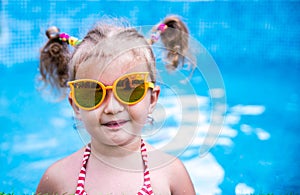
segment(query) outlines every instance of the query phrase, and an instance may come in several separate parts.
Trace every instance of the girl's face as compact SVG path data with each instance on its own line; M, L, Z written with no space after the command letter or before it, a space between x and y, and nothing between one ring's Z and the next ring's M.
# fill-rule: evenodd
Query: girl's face
M155 86L153 90L149 89L148 90L145 97L139 102L133 105L127 105L118 101L111 90L107 90L106 96L101 105L95 109L90 111L79 109L69 97L69 99L78 119L83 121L86 129L91 136L92 142L96 142L99 144L123 146L129 143L140 136L141 131L147 120L147 115L153 112L160 90L158 86ZM113 86L114 81L125 74L136 72L149 72L145 60L140 59L136 60L130 59L128 54L121 56L105 67L92 63L81 69L78 69L76 76L77 79L91 79L98 80L106 86ZM146 79L150 82L150 76Z

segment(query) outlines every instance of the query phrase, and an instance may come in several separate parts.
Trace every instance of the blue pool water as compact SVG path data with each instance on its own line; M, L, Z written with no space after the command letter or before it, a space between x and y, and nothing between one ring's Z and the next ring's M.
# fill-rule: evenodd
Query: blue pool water
M0 128L1 134L0 143L0 191L30 194L34 192L40 178L47 167L57 160L81 148L84 144L77 132L73 130L72 113L67 101L54 102L46 95L37 90L38 62L39 50L46 39L44 32L49 25L57 25L66 32L79 37L99 18L104 15L127 18L133 25L153 25L170 13L181 15L189 28L191 35L203 45L213 57L222 75L226 91L226 119L217 142L205 156L199 157L199 150L204 137L202 130L207 128L210 111L210 99L205 84L199 85L198 98L201 105L199 109L201 129L195 140L180 157L185 164L192 178L198 194L226 194L270 193L277 194L300 193L299 136L300 124L299 120L300 112L300 40L299 13L300 3L296 1L277 1L273 2L257 1L212 2L146 1L139 2L127 1L75 1L71 3L66 1L1 0L0 17L0 84ZM172 112L175 106L169 98L168 123L176 123L176 112ZM148 140L157 145L164 142L161 137ZM172 136L174 129L168 128L163 136ZM165 97L161 97L161 103L165 103Z

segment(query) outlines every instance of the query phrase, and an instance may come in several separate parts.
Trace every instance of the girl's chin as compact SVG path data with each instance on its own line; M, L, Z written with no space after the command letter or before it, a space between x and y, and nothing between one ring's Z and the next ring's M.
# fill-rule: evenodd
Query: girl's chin
M106 138L106 143L111 146L124 146L129 144L133 142L138 137L134 135L127 135L129 134L124 135L120 134L116 135L115 133L115 135L111 135L107 137Z

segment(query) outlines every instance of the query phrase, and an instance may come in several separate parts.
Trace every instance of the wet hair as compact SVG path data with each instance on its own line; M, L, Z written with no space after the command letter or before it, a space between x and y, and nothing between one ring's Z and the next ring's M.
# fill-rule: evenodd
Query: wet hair
M161 34L161 40L168 51L167 56L167 68L172 69L176 69L179 65L183 65L184 63L184 57L188 49L188 42L189 36L188 38L189 33L187 28L186 26L179 17L175 16L170 16L166 18L161 22L165 24L169 27Z
M104 65L111 63L113 59L115 59L126 52L132 55L135 61L136 60L144 59L148 65L151 80L155 82L156 78L155 57L149 39L140 34L137 30L131 27L128 27L123 24L116 24L111 19L108 23L105 19L104 21L97 23L86 35L79 44L75 46L71 53L66 42L59 38L59 29L56 27L50 27L46 32L48 39L45 45L41 50L40 55L40 64L39 68L42 81L46 84L50 84L51 87L57 89L67 87L67 82L76 79L76 74L79 68L97 59L97 64ZM176 16L168 16L161 22L169 27L160 35L162 43L164 44L168 51L166 56L169 69L176 69L179 65L184 63L184 55L188 47L188 31L186 25Z
M70 52L67 43L60 41L58 35L59 29L56 27L51 27L45 32L48 38L47 42L40 52L40 63L39 68L41 79L46 85L49 84L53 88L58 88L65 87L67 82L69 78L68 73L69 75L69 70L68 65L70 58Z

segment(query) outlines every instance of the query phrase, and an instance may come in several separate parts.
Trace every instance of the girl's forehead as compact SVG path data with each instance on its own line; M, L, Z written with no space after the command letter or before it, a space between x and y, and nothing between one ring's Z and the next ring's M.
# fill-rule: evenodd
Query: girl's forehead
M111 62L106 64L102 64L97 61L92 62L87 64L81 65L79 67L76 74L76 79L85 79L83 78L97 80L102 82L105 84L111 85L116 79L125 74L133 72L148 72L150 68L145 58L139 57L132 57L124 56L116 59Z
M147 72L148 70L146 64L142 64L131 63L127 64L113 64L106 69L98 75L97 76L99 77L95 78L95 79L102 82L102 83L111 85L116 79L125 74L135 72Z

